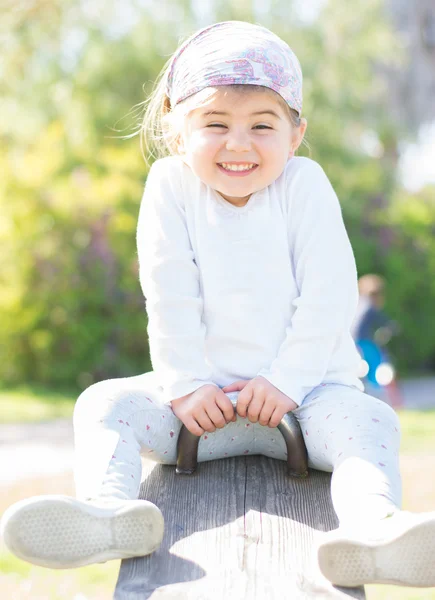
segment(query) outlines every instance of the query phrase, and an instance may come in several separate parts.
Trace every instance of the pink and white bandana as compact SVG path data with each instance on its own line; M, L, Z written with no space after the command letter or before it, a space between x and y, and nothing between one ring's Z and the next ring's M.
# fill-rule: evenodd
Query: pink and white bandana
M289 106L300 114L302 109L302 73L298 59L288 45L276 35L264 27L241 21L227 21L212 25L201 30L186 40L174 55L171 64L167 82L167 94L173 107L186 98L208 87L239 84L249 84L267 87L275 91L286 101Z

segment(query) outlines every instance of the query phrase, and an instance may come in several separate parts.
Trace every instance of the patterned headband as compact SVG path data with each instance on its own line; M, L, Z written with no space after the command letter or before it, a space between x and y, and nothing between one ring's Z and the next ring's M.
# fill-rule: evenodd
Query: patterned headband
M167 80L167 94L173 107L181 101L204 88L238 84L249 84L267 87L278 93L290 107L300 114L302 109L302 73L298 59L288 45L276 35L264 27L240 21L227 21L209 26L196 33L185 42L173 56Z

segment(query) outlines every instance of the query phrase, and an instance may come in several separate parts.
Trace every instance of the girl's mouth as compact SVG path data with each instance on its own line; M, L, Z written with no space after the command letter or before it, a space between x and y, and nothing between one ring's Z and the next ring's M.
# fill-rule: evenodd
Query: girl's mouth
M254 163L227 163L217 163L219 170L229 176L234 177L243 177L248 175L254 172L258 167L258 165Z

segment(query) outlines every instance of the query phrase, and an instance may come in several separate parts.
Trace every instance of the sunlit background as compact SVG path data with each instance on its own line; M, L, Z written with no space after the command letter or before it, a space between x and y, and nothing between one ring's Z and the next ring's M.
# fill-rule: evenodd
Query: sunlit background
M137 374L150 369L144 302L138 280L135 234L138 211L148 168L142 156L138 135L144 102L161 67L182 40L198 28L216 21L239 19L264 24L286 40L298 55L304 72L304 115L308 120L308 148L301 150L322 165L338 193L360 273L378 273L387 280L386 311L400 326L400 333L391 342L390 352L400 380L427 381L435 371L435 2L431 0L44 0L0 0L0 378L3 422L33 422L71 416L73 400L81 390L100 379ZM22 578L10 588L10 598L36 598L37 569L31 577L9 557L1 564L10 584L10 573L22 569ZM9 490L8 501L46 488L35 482L22 488L18 478ZM82 597L60 593L49 598L108 598L107 592ZM414 418L411 429L421 437L421 420ZM55 488L71 489L70 479ZM435 383L428 393L435 405Z
M147 170L136 135L140 125L142 103L162 65L182 40L196 28L217 20L241 19L264 24L286 39L300 58L304 73L304 113L309 123L310 156L322 164L338 192L361 274L371 271L384 275L388 283L387 311L402 324L402 334L392 343L402 373L435 368L435 277L434 199L435 79L435 9L433 2L389 0L257 1L224 2L179 0L160 2L133 0L118 1L20 0L2 10L0 157L2 174L0 192L1 287L0 378L4 383L37 382L82 388L101 378L137 373L149 369L144 304L138 283L135 244L136 219Z

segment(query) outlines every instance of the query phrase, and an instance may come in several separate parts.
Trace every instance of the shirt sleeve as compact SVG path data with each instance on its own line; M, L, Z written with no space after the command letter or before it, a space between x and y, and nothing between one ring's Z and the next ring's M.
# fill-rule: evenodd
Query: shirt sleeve
M299 294L294 303L295 311L277 356L268 369L264 369L258 373L265 378L299 405L308 393L323 381L335 346L342 335L349 333L358 301L357 274L354 256L344 224L338 199L327 177L321 167L313 161L309 161L290 179L287 188L290 205L288 217L289 237L294 271Z
M211 370L205 360L205 326L202 321L203 301L201 296L199 274L188 233L183 195L182 174L180 166L163 159L153 164L148 176L139 213L137 237L140 282L146 301L150 352L153 369L162 388L166 403L192 392L206 384L211 384Z
M370 318L373 336L380 327L385 327L390 325L392 321L386 314L384 311L373 306L370 311Z

